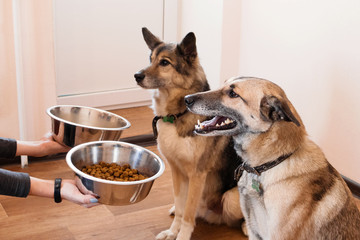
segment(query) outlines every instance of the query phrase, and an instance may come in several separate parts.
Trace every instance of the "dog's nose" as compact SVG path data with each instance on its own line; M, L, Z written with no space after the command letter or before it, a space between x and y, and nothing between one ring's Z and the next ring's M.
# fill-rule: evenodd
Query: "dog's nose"
M138 83L142 81L145 77L145 74L144 73L140 71L140 72L135 73L134 76L134 77Z
M193 95L187 95L189 96L185 96L185 102L187 107L191 107L194 103L195 101L195 97L194 99Z

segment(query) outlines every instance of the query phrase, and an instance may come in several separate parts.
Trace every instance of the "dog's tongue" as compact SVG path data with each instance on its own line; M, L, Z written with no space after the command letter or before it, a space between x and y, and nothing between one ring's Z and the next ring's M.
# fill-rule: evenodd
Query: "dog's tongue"
M198 121L198 125L195 126L195 130L198 132L210 131L214 130L227 129L232 128L234 125L234 121L226 117L220 116L216 116L210 120L205 121L201 123L199 122Z
M215 117L210 120L209 120L202 122L202 124L205 128L209 128L217 126L215 125L217 124L221 125L222 122L226 122L224 121L228 118L221 116L215 116Z

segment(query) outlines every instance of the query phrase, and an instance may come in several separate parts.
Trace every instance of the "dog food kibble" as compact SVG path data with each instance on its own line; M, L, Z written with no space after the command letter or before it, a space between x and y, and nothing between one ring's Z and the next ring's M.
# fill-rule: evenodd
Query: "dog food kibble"
M134 181L146 179L147 177L139 173L140 172L136 169L131 169L131 168L129 164L119 165L115 163L111 163L99 162L99 163L86 166L82 168L82 172L98 178L114 181Z

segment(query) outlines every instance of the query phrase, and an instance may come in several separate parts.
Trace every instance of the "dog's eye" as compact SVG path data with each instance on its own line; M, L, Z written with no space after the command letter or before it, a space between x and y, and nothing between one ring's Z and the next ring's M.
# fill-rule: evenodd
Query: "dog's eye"
M170 64L170 62L164 59L160 60L160 61L159 65L162 66L166 66Z
M228 93L228 96L231 98L236 98L240 96L235 92L232 90L231 89Z

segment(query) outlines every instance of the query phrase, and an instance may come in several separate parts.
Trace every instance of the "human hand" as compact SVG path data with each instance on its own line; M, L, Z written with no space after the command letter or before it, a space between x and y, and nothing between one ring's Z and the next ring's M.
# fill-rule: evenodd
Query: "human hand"
M45 134L40 140L36 141L23 141L17 140L17 147L16 156L25 155L36 157L42 157L47 155L51 155L55 154L69 151L71 148L67 146L62 145L54 140L50 131L49 133Z
M48 132L40 139L41 153L41 155L45 156L46 155L51 155L59 153L67 152L72 148L65 145L63 145L57 142L53 139L52 132Z
M88 208L98 205L99 205L98 200L96 197L96 195L85 189L81 189L81 192L79 189L76 184L76 180L64 179L62 181L60 193L62 198L72 202Z

